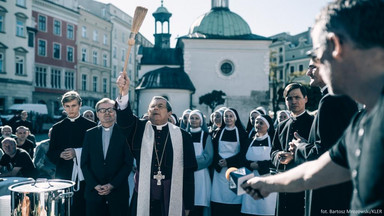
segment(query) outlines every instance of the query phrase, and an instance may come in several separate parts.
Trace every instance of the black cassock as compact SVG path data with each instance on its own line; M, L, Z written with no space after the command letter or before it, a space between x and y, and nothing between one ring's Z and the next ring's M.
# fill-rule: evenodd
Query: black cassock
M289 164L285 165L280 165L278 157L276 156L279 151L288 151L289 147L289 143L294 139L294 132L297 132L302 138L308 139L309 134L314 117L310 115L306 112L297 117L292 117L281 123L277 127L275 135L273 139L271 154L271 159L274 166L281 170L288 170L293 168L298 165L293 159ZM304 215L304 192L297 193L280 193L278 194L276 210L276 215L280 216L284 215L291 216L293 213L298 216Z
M167 135L169 131L168 125L166 123L159 131L156 126L153 126L156 146L160 160L164 146L166 147L163 160L160 167L161 172L165 177L160 186L156 184L158 182L154 179L151 179L151 193L150 195L151 205L150 215L168 215L167 211L170 199L170 185L172 173L173 155L172 143L170 135L167 140ZM136 215L137 209L137 197L140 168L140 153L142 140L147 120L141 120L135 116L133 114L129 104L127 108L123 110L117 110L117 121L126 136L133 155L136 160L137 168L134 193L131 201L132 215ZM197 168L197 164L191 135L185 131L181 129L183 142L184 169L183 182L183 201L184 209L189 210L194 207L194 172ZM151 176L157 175L158 170L158 165L155 154L155 148L152 157ZM166 140L168 145L164 145Z
M67 180L71 180L72 176L73 164L73 160L65 160L60 157L61 152L68 148L82 148L83 144L84 137L87 130L97 125L93 122L80 116L72 122L70 119L66 118L60 121L53 125L51 134L50 143L49 149L47 153L48 158L56 165L56 171L55 178L63 179ZM71 215L77 215L81 216L85 215L84 186L81 186L79 191L74 194L73 202L71 210Z
M358 111L357 105L353 100L346 96L334 96L327 94L320 100L318 111L311 128L308 143L300 143L295 154L295 162L298 164L317 159L322 154L330 149L342 135L349 124L352 118ZM344 210L349 209L352 192L352 182L348 180L348 182L311 191L306 192L306 213L311 216L322 215L321 210L327 210L331 209L336 210Z

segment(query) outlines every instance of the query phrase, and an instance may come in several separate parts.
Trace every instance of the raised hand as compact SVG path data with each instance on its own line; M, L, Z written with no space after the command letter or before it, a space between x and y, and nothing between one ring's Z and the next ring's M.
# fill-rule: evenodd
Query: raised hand
M116 84L120 91L121 96L123 96L127 95L129 90L130 80L127 74L127 73L120 72L120 74L118 78L117 79Z

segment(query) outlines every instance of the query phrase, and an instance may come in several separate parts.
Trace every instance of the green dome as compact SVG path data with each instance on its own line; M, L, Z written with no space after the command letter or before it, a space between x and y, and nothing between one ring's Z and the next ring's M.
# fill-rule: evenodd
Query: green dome
M241 36L248 35L252 34L251 30L249 26L245 20L235 13L231 12L228 8L213 8L211 11L201 16L194 22L190 28L189 35L201 35L219 37L236 37Z

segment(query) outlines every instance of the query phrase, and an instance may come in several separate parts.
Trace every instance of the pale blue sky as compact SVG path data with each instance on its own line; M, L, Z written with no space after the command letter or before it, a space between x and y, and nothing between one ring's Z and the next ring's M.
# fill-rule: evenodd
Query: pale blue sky
M229 7L231 11L236 13L241 16L244 20L248 22L253 34L268 36L283 32L288 32L291 34L296 34L305 31L312 25L317 14L330 0L229 0ZM200 16L211 10L211 0L164 0L164 5L172 15L170 22L170 33L172 34L171 43L171 47L175 46L177 36L182 36L187 34L192 23ZM154 41L154 20L152 13L161 5L161 0L97 0L104 3L111 3L130 15L133 16L136 6L142 6L148 8L148 13L140 30L143 35L152 42Z

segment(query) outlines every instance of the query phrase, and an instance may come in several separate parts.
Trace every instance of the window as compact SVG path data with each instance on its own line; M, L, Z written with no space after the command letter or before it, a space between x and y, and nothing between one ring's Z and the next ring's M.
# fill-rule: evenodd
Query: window
M303 65L299 65L299 71L303 71L304 70Z
M65 74L65 89L74 89L74 72L66 71Z
M35 85L38 87L46 87L46 83L47 75L46 68L42 67L36 67L35 70Z
M125 34L126 33L122 32L122 43L125 43Z
M86 62L87 58L87 49L86 48L82 48L82 62Z
M20 19L17 19L16 24L16 35L22 37L26 36L25 35L25 21Z
M88 89L86 88L87 84L87 75L83 74L82 77L82 90L84 90L84 91Z
M26 0L16 0L16 4L17 6L26 7Z
M93 51L93 64L97 64L97 59L98 61L97 56L98 55L97 51Z
M4 32L4 14L1 14L0 12L0 32Z
M107 45L107 42L108 38L106 34L104 34L103 39L103 44L106 45Z
M24 68L25 58L22 56L16 56L15 61L15 74L18 75L24 75Z
M113 65L113 72L112 77L115 78L117 77L117 66L115 65Z
M53 58L57 59L61 59L60 50L60 44L54 43L53 46Z
M74 55L73 47L69 47L68 45L67 50L67 61L69 62L73 62L74 60L73 53Z
M73 25L69 25L68 23L67 28L67 38L73 40L74 38L74 26Z
M222 74L226 76L228 76L232 75L234 71L234 67L232 62L227 60L228 61L225 61L221 64L220 69Z
M122 49L121 56L121 61L125 61L125 49Z
M46 56L46 41L44 40L40 40L39 38L38 43L38 55L41 56Z
M117 98L117 89L118 88L114 87L112 89L112 98Z
M294 66L290 66L290 73L293 73L295 71Z
M82 37L85 38L87 37L87 30L85 26L82 26Z
M61 22L57 20L54 20L53 33L56 35L61 35Z
M34 39L35 33L32 31L28 31L28 46L30 47L34 47Z
M5 63L4 58L4 53L0 52L0 73L4 73L5 72L4 67L4 61Z
M107 79L105 78L103 78L103 93L107 93Z
M113 47L113 58L116 58L117 54L117 47Z
M93 39L94 41L98 41L98 33L95 29L93 32Z
M98 77L93 77L93 91L96 92L97 92L97 87L98 83L97 83L98 81Z
M107 67L107 57L108 59L107 54L103 54L103 66L106 67Z
M52 88L61 88L61 71L57 69L52 69L51 72L51 84Z
M46 29L46 17L41 15L39 15L38 18L38 28L40 31L44 31L44 32L48 31Z

